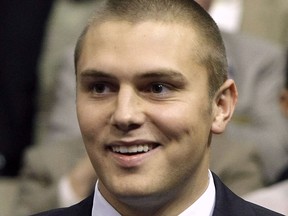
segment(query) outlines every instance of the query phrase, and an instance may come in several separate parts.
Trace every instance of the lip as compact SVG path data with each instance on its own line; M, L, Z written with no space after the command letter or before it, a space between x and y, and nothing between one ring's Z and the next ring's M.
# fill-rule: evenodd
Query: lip
M117 165L123 168L132 168L139 167L142 165L154 155L159 148L160 144L155 142L144 140L135 140L130 142L124 141L117 141L110 143L112 144L107 145L107 148L110 153L109 153L114 161L115 161ZM149 151L141 153L133 153L133 154L113 152L111 147L119 147L123 146L125 147L138 146L141 145L147 145L152 147Z

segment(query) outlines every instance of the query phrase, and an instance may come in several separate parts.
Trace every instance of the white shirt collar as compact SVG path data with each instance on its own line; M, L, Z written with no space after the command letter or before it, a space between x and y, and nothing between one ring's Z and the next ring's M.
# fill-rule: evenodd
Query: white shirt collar
M215 204L216 195L214 182L213 177L209 169L209 183L207 188L205 192L190 206L179 215L180 216L192 216L190 215L197 216L212 216Z
M215 187L213 179L213 177L210 171L209 172L209 183L207 188L205 191L195 202L179 215L180 216L212 216L214 208L215 202ZM105 199L100 192L98 188L98 180L95 187L95 191L92 210L92 216L121 216Z
M92 211L92 216L121 216L106 200L102 195L99 190L98 187L98 180L96 183L94 197Z

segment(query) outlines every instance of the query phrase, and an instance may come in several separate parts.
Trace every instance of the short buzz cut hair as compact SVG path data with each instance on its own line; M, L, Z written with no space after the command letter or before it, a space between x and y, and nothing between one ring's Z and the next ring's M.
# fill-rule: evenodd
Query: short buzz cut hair
M213 97L215 93L227 78L227 62L224 44L218 27L214 21L204 9L193 0L106 0L96 7L95 12L84 29L77 42L74 55L75 72L77 76L77 64L81 54L86 34L91 27L107 21L126 21L132 23L132 24L147 21L152 21L166 23L178 23L193 28L197 34L197 40L198 48L195 53L198 62L202 65L205 66L208 72L209 86L209 96Z

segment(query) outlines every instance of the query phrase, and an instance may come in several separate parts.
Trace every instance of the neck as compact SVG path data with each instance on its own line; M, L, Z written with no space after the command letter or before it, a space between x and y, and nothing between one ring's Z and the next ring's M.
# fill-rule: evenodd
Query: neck
M159 194L155 194L148 196L127 196L129 197L114 196L109 193L105 193L105 188L99 189L103 195L110 203L121 215L132 216L136 215L139 216L148 216L146 215L157 216L178 215L190 206L204 193L208 186L209 182L208 175L206 171L203 175L195 175L195 178L193 178L193 184L188 184L183 182L178 184L178 187L171 190L167 193ZM186 181L191 182L187 179ZM101 187L103 185L100 183Z

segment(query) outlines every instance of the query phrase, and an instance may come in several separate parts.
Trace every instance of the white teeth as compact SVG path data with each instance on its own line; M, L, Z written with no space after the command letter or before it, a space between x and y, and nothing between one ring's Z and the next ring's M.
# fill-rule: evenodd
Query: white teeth
M123 153L127 153L128 152L128 148L124 147L125 146L120 146L120 152Z
M128 148L128 152L131 153L136 153L138 150L137 146L132 146Z
M138 152L142 152L144 149L145 148L141 145L139 145L137 149Z
M142 147L145 148L143 150L144 152L148 152L149 151L149 147L146 145Z
M132 146L128 146L130 147L124 146L113 146L112 149L113 152L122 153L134 153L149 152L147 151L152 150L152 146L150 145L134 145Z

